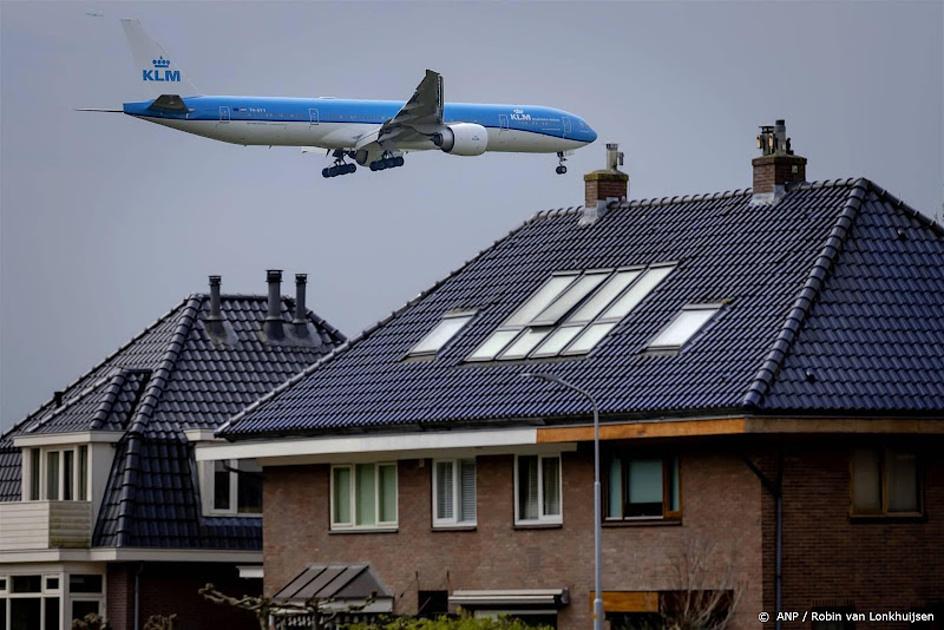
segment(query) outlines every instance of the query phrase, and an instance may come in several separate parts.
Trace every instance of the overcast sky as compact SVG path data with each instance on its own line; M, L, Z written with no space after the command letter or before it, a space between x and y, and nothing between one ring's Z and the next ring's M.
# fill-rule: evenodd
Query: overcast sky
M539 210L581 203L582 173L603 165L604 141L621 142L634 198L720 191L749 187L757 126L784 116L796 152L807 157L810 180L866 175L927 214L941 216L944 3L714 3L193 3L3 2L0 6L0 114L2 118L0 228L0 423L7 428L191 293L205 290L207 274L222 274L224 292L264 292L265 268L310 273L309 306L352 337ZM543 104L581 114L601 134L598 143L576 153L565 177L556 176L554 155L494 155L464 159L435 153L408 155L406 168L324 180L319 173L327 159L290 148L243 148L191 136L115 114L77 113L74 106L116 107L136 98L134 72L117 18L137 16L191 76L202 93L407 99L428 66L444 74L446 100Z

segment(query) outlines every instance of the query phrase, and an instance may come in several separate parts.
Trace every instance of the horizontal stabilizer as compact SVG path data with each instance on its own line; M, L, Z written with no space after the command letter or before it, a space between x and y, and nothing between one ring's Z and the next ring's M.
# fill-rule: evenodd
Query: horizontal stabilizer
M177 112L184 112L188 110L183 100L179 95L173 94L165 94L160 96L149 105L149 109Z
M75 108L75 111L94 112L119 113L125 113L120 109L98 108Z

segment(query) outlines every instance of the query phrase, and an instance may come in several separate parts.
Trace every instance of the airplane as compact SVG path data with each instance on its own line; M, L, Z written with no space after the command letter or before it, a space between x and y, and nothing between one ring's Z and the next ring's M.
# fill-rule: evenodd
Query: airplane
M152 94L150 100L124 103L122 109L83 108L79 111L103 111L114 112L211 139L239 145L296 146L307 152L324 150L334 158L334 164L321 172L327 178L354 173L359 165L378 171L404 166L404 152L436 150L455 156L477 156L489 152L555 153L558 158L557 174L566 174L566 155L597 140L597 134L583 118L559 109L541 106L451 103L443 101L443 77L429 69L408 101L319 98L296 98L201 95L178 64L159 43L149 37L138 19L121 19L135 64L136 80Z

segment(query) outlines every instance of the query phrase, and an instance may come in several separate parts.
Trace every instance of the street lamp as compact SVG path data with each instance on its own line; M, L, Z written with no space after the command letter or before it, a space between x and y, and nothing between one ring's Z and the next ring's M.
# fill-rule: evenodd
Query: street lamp
M602 630L604 616L601 586L601 548L602 528L600 466L599 421L598 405L594 396L587 391L561 378L550 374L525 372L518 375L522 378L532 378L558 384L579 394L587 399L591 403L593 414L594 440L594 590L593 613L593 630Z

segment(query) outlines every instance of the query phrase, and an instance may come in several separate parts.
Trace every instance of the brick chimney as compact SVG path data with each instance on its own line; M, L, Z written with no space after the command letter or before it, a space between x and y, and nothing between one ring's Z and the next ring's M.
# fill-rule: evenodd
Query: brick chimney
M617 168L623 164L623 153L619 151L617 143L607 143L606 148L606 169L593 171L584 175L585 187L585 196L584 213L580 224L592 224L605 210L607 202L626 198L628 194L629 176Z
M785 120L780 119L773 126L767 125L761 126L761 133L757 137L757 146L762 150L762 155L753 159L753 199L755 203L774 203L784 196L792 185L806 181L805 168L808 159L794 154L791 147L791 140L786 136Z

